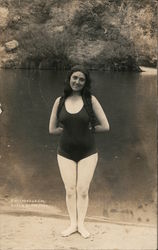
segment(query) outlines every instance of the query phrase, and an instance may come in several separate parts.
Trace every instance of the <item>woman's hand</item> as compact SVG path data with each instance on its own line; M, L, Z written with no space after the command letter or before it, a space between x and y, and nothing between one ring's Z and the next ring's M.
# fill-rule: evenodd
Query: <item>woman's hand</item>
M92 131L92 126L90 122L88 127L90 131L91 129Z

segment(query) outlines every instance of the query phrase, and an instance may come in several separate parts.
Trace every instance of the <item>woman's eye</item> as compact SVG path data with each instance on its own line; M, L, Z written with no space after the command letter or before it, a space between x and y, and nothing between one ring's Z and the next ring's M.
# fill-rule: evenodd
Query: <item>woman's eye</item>
M80 81L84 82L82 81L86 80L84 78L80 78Z
M73 76L73 79L76 80L78 78L75 76Z

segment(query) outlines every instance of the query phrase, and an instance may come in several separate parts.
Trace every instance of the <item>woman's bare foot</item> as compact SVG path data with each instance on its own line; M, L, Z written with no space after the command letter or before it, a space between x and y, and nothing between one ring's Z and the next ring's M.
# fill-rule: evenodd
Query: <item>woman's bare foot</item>
M78 232L85 238L86 238L90 237L90 233L86 230L84 226L80 226L79 228L78 226Z
M70 226L60 234L64 237L66 237L76 232L77 232L77 226Z

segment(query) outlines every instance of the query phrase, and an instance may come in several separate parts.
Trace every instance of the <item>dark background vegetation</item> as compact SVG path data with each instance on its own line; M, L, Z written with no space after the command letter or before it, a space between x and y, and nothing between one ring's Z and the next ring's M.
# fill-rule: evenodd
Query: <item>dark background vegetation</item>
M139 70L138 65L151 66L156 66L156 49L157 43L156 39L157 19L157 0L144 0L140 1L134 0L93 0L89 1L79 0L62 0L58 1L54 0L15 0L11 1L7 0L0 0L0 9L1 18L0 27L1 32L0 41L0 66L7 68L32 68L49 69L47 68L62 69L69 68L71 64L82 63L88 64L89 68L107 70ZM19 43L8 52L6 48L6 43L15 40Z

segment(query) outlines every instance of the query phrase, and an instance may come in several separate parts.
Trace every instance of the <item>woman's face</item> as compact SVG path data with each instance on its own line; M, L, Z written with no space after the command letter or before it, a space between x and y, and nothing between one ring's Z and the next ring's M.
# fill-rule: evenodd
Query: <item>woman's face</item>
M79 71L77 71L73 73L72 74L70 78L70 85L73 91L77 92L82 90L85 85L86 79L85 75L81 72Z

